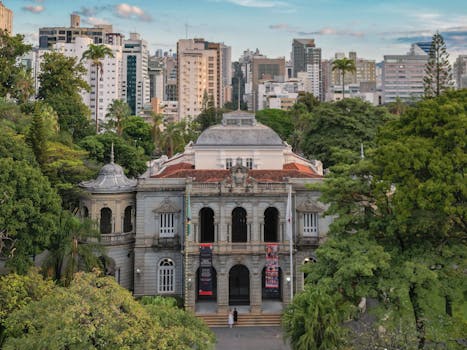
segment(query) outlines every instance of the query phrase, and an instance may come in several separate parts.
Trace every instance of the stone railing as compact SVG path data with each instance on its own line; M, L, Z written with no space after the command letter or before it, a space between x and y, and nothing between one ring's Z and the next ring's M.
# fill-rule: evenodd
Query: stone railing
M248 242L244 243L228 242L216 242L212 244L212 249L214 254L266 254L266 246L269 242ZM285 242L277 243L271 242L271 244L278 244L279 248L279 254L289 253L290 249L289 243ZM199 253L199 247L200 243L189 242L187 249L189 254L195 254Z
M153 245L153 246L157 248L168 249L180 249L181 245L180 238L178 235L176 235L172 237L158 237L154 238Z
M122 244L129 243L135 240L135 233L133 232L129 232L125 233L119 233L101 234L100 239L101 243L105 245L117 245Z

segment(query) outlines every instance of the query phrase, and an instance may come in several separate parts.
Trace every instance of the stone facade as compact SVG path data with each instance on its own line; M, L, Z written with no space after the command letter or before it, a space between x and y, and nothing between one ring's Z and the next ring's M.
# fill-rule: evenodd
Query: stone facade
M150 164L148 170L134 186L122 187L115 193L99 193L88 183L88 196L82 200L82 207L86 207L92 218L99 219L104 207L112 210L112 233L104 233L102 237L113 237L104 241L119 273L120 283L134 292L135 296L152 295L174 295L184 299L186 307L197 311L198 303L211 303L219 313L225 313L231 305L248 304L252 313L262 313L265 301L271 301L284 305L290 302L290 283L295 293L302 289L304 276L301 267L305 261L314 261L314 251L326 235L331 218L323 216L325 208L318 200L319 194L308 186L322 181L322 169L319 161L309 161L293 153L288 145L282 142L271 129L256 123L254 116L235 112L224 115L224 121L239 118L238 123L227 123L207 129L194 144L188 145L184 153L169 159L163 158ZM209 244L212 251L212 296L203 296L199 291L200 244ZM279 289L265 288L266 247L271 244L278 246ZM132 232L125 232L125 211L127 207L136 208L132 213ZM287 225L292 228L293 246L293 272L290 265L290 242L287 233ZM219 134L241 135L243 129L248 137L235 140L218 138ZM276 164L261 161L261 154L274 155ZM197 162L206 159L207 153L212 156L210 169ZM287 216L289 191L291 195L291 222ZM224 154L236 154L235 166ZM218 151L213 153L214 144L205 140L216 140ZM262 143L251 145L251 140L269 140Z

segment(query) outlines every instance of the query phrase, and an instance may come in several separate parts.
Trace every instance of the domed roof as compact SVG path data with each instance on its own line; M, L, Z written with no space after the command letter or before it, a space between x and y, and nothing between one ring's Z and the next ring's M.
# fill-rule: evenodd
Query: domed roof
M127 178L122 167L119 165L114 163L113 156L113 146L112 144L111 162L103 166L99 172L97 179L88 181L84 181L79 184L79 186L90 192L111 193L131 192L136 188L137 180Z
M234 111L236 112L224 113L221 125L212 126L200 134L194 146L284 146L283 142L276 132L264 125L257 123L254 114L247 113L242 111Z

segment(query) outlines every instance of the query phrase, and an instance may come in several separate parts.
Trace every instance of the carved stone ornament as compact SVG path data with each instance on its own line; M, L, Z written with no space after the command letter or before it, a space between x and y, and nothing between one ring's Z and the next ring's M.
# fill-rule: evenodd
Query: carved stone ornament
M247 179L248 177L248 168L244 166L240 165L236 165L231 168L231 175L233 182L236 186L246 186Z
M179 209L168 197L164 199L159 207L153 210L154 213L177 213L181 211L180 207Z
M300 212L317 212L319 213L324 212L325 208L321 205L314 201L309 198L306 199L306 200L297 205L296 210Z

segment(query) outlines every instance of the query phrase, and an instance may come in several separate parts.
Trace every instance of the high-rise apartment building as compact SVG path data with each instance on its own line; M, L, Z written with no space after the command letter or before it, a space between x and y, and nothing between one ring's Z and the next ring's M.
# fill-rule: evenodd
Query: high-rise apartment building
M414 43L411 45L410 54L415 55L429 55L431 47L432 42L430 41L426 41L428 42L420 42Z
M108 41L106 34L112 33L112 25L105 25L103 24L92 27L80 27L80 16L76 14L72 14L70 17L70 27L43 27L39 29L39 48L44 49L52 48L52 45L59 43L74 43L77 37L87 37L91 39L94 44L114 44Z
M409 101L423 97L424 91L423 79L425 74L425 67L428 59L428 55L418 55L408 54L406 55L385 55L384 57L382 83L383 93L383 103L395 102L397 98L399 98L404 101Z
M454 63L454 77L457 89L462 89L467 88L467 55L459 55Z
M252 94L253 102L252 100L253 111L259 110L261 102L259 98L258 91L258 85L263 82L268 81L284 82L286 73L285 68L285 57L277 58L269 58L258 56L253 56L251 63L251 84Z
M293 39L292 46L293 77L297 77L298 73L303 72L307 73L308 84L313 95L319 99L321 99L323 92L321 61L321 49L316 47L314 39Z
M11 34L12 33L13 21L13 13L10 9L6 8L1 0L0 3L0 30L2 30L6 31Z
M81 61L87 70L85 79L91 87L91 91L82 91L81 93L84 103L90 108L92 119L95 120L96 116L96 106L97 108L97 117L100 123L105 122L105 118L110 104L115 100L121 98L120 88L122 79L123 62L122 59L122 43L123 37L119 34L114 34L112 41L116 43L113 45L107 45L112 51L113 57L107 56L101 59L102 67L102 71L89 61ZM88 37L76 37L73 43L57 43L52 46L52 49L63 54L68 57L75 57L78 61L81 60L83 54L94 41ZM99 73L97 77L97 69L99 69Z
M222 55L224 48L224 44L207 42L203 39L182 39L177 42L177 69L179 120L187 118L194 118L202 112L204 103L208 97L216 107L222 107L224 100L224 87L223 82L227 77L227 71L223 74L223 59Z
M138 114L143 110L144 106L150 104L150 82L148 68L149 53L147 43L144 39L143 41L138 33L130 33L130 38L123 41L123 66L121 92L122 97L128 104L132 113L134 114Z

